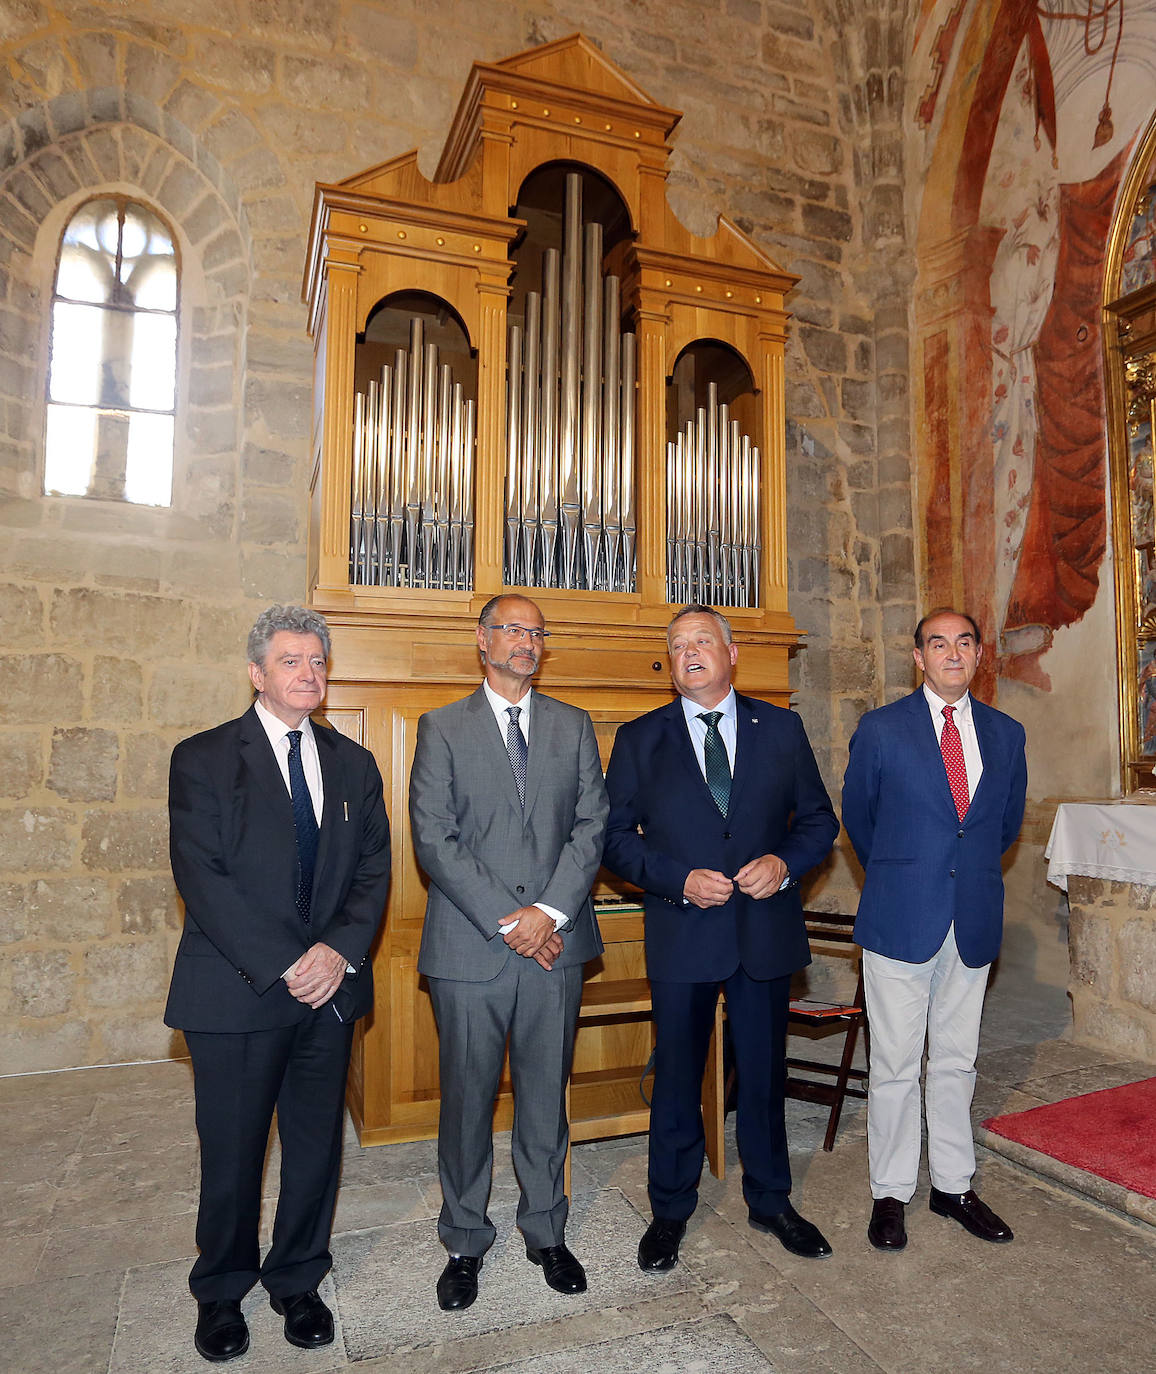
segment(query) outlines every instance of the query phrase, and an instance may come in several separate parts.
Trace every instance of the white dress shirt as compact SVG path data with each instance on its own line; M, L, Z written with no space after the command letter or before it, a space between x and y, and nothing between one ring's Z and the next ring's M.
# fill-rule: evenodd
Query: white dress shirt
M725 697L712 709L723 713L716 725L726 749L732 779L734 774L737 742L737 704L734 690L732 686ZM705 748L707 725L698 717L706 713L703 707L684 696L680 698L699 769L706 779Z
M726 751L732 779L734 775L737 749L737 698L732 686L726 696L710 710L722 712L717 727ZM699 717L706 713L705 709L683 695L680 700L699 770L706 781L705 742L708 726ZM776 891L782 892L790 886L792 877L789 871ZM689 905L689 899L683 897L683 905Z
M975 729L972 708L972 700L968 692L954 704L953 718L959 731L967 777L969 805L974 794L983 770L982 758ZM923 692L928 705L938 741L941 737L945 721L943 707L949 705L924 683Z
M306 716L299 727L302 736L300 748L303 771L319 828L322 820L324 796L319 754L310 719ZM256 714L268 737L288 792L292 795L288 763L290 743L288 738L291 728L264 706L258 697L254 702Z
M533 689L529 687L519 702L511 702L501 696L492 689L487 681L483 680L483 690L501 736L502 744L505 749L510 718L507 712L510 705L521 708L517 722L528 748L530 737L531 701ZM531 903L550 916L557 930L568 923L568 915L542 902ZM517 926L517 920L499 925L499 933L504 935Z

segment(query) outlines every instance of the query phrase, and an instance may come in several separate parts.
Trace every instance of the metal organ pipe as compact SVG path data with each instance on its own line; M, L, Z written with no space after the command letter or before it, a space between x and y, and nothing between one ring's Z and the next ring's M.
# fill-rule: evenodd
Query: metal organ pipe
M411 586L465 590L472 585L472 493L474 402L465 400L461 384L454 382L450 364L440 363L437 345L425 341L423 320L410 320L409 349L396 349L393 363L382 367L380 380L370 380L366 393L355 393L351 486L350 579L356 585Z
M698 408L695 415L667 445L667 593L669 601L681 603L697 602L719 606L757 606L761 547L759 515L759 452L729 413L729 406L718 403L716 383L708 385L707 406Z
M633 498L635 335L621 330L619 279L602 275L603 229L598 222L582 225L582 174L566 173L561 255L552 247L543 253L542 291L527 293L524 326L512 324L509 331L507 402L506 584L625 591L634 587L635 527Z

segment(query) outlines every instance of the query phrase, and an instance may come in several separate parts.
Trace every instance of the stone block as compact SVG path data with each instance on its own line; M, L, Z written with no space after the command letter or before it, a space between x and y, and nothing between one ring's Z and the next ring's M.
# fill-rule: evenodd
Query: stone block
M165 808L143 808L138 810L90 810L84 814L82 824L82 862L89 872L120 872L126 870L160 870L168 867L168 817Z
M124 83L126 90L159 105L180 82L181 65L167 53L154 47L136 43L128 43L125 48L124 59Z
M839 137L812 128L794 127L789 132L786 143L795 164L801 172L809 176L820 177L836 176L844 170L845 158L844 146Z
M159 656L179 652L188 641L192 609L178 600L139 594L124 594L87 588L59 590L54 596L51 611L52 632L59 639L79 641L108 650Z
M881 539L881 578L883 594L888 599L908 598L913 599L915 594L914 549L912 537L905 533L889 533Z
M242 451L241 462L242 472L245 482L257 486L287 487L292 480L296 467L296 455L280 450L266 448L247 442Z
M6 1009L11 1015L41 1018L64 1014L72 1009L76 980L69 954L62 950L13 950L0 955L0 986L3 990Z
M297 544L301 538L301 502L296 498L263 492L247 493L242 502L241 538L246 543L283 546Z
M76 660L61 654L41 654L7 655L0 657L0 723L27 724L79 718L83 708L82 669Z
M821 239L828 239L840 242L850 242L853 236L854 227L851 216L847 213L827 206L807 204L803 208L803 224L804 232Z
M27 892L23 884L3 881L0 885L0 945L17 942L24 939L28 932Z
M30 884L27 896L28 930L38 940L64 942L104 938L110 931L112 918L112 901L110 889L105 881L88 877L39 878Z
M235 670L186 665L161 665L155 671L149 697L149 717L156 724L190 731L204 729L236 716L244 709L248 698L248 683L239 661Z
M884 530L892 529L907 530L912 529L911 497L910 490L907 486L883 488L879 493L879 527Z
M286 56L282 63L281 90L290 103L308 108L359 111L368 107L371 94L371 85L367 69L359 63L347 59L298 57Z
M250 0L247 18L248 28L257 36L283 43L289 36L294 44L329 51L333 49L336 36L343 28L340 10L337 0Z
M59 727L53 731L48 785L51 790L70 801L109 801L115 798L118 753L118 738L114 732L102 729Z
M1143 1060L1150 1058L1156 1050L1149 1036L1142 1013L1132 1013L1125 1009L1095 999L1090 994L1073 996L1073 1027L1077 1042L1090 1042L1110 1048L1124 1058Z
M1117 951L1120 993L1125 1001L1136 1005L1151 1013L1156 1013L1156 916L1138 915L1126 921L1118 935ZM1156 1020L1151 1027L1156 1031Z
M236 382L234 368L230 365L209 367L194 366L190 371L188 390L189 402L194 405L211 407L228 405L234 400Z
M776 33L791 35L797 39L809 41L814 39L814 22L804 7L783 3L775 3L770 0L764 0L763 10L765 25Z
M73 1019L59 1025L22 1024L0 1031L0 1075L49 1071L73 1067L91 1062L90 1053L92 1030L85 1020Z
M138 940L109 941L89 946L83 958L84 993L90 1007L122 1007L163 999L168 987L170 969L164 944L156 940L142 939Z
M127 724L140 719L142 706L142 668L136 660L99 656L94 659L89 697L89 712L92 719Z
M413 20L374 6L354 4L348 12L345 22L345 37L347 45L354 56L367 58L380 63L397 72L413 71L418 55L418 28Z
M246 596L266 603L300 600L305 580L305 557L304 550L294 557L287 557L285 551L277 550L246 549L243 554L241 567L242 589Z
M841 384L841 398L843 413L853 420L870 420L874 411L876 390L874 381L859 381L849 378L844 378Z
M167 738L161 735L132 733L126 736L122 772L122 784L126 797L163 800L167 795L168 764L172 746Z
M120 929L124 934L143 935L165 930L178 930L181 926L181 908L171 875L159 875L127 879L120 886L117 896L117 911Z
M221 102L216 96L201 85L185 79L175 87L164 102L166 112L179 121L191 132L203 128L221 107Z
M171 1029L164 1024L161 1013L162 1002L158 1001L145 1015L139 1010L119 1015L102 1015L99 1021L100 1060L109 1064L148 1062L180 1057L186 1053L180 1033Z
M847 371L847 341L841 334L808 326L799 329L799 336L808 359L819 371L840 375Z
M0 734L0 756L3 760L3 766L0 770L0 797L11 798L25 798L40 788L44 780L43 741L40 732L20 730L2 730Z
M304 438L308 436L312 413L311 387L303 383L288 383L265 377L249 376L245 386L245 419L248 424L264 424L268 433L283 438Z
M156 192L157 201L175 218L181 220L187 210L197 203L204 193L204 179L198 170L183 160L174 160L164 180Z
M229 38L203 37L196 44L194 67L206 84L223 89L231 96L238 94L266 94L274 84L276 58L274 50L266 45L241 41L231 34Z

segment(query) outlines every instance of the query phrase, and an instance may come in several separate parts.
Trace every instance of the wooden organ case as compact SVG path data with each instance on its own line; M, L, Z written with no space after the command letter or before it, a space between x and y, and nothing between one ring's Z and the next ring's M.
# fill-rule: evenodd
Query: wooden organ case
M552 634L537 685L591 712L605 764L617 725L670 699L664 632L674 606L694 599L726 609L740 647L739 688L788 703L788 654L799 638L787 608L784 443L784 296L795 281L725 218L710 239L683 228L665 200L669 139L681 115L658 105L581 35L491 64L474 64L432 182L411 153L316 191L304 280L315 359L309 576L312 602L334 631L327 719L374 752L383 773L394 844L393 883L386 923L375 952L376 1010L357 1029L349 1099L363 1145L434 1136L438 1118L437 1034L428 994L416 970L426 891L408 836L407 783L419 715L473 691L481 677L472 628L485 601L507 588L523 590L541 606ZM646 1127L638 1084L653 1041L649 1018L590 1016L579 1027L570 1104L575 1140ZM607 954L586 971L590 981L643 978L642 917L627 904L600 916ZM500 1128L511 1122L509 1079L504 1077L494 1119Z

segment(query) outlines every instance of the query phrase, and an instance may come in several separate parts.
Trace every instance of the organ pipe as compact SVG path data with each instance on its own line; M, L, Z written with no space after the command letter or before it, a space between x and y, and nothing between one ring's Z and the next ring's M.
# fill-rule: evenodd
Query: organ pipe
M698 408L695 415L667 445L667 597L671 602L731 606L757 606L761 544L759 510L759 452L748 436L741 433L738 421L730 418L728 405L718 403L716 383L708 384L707 406Z

